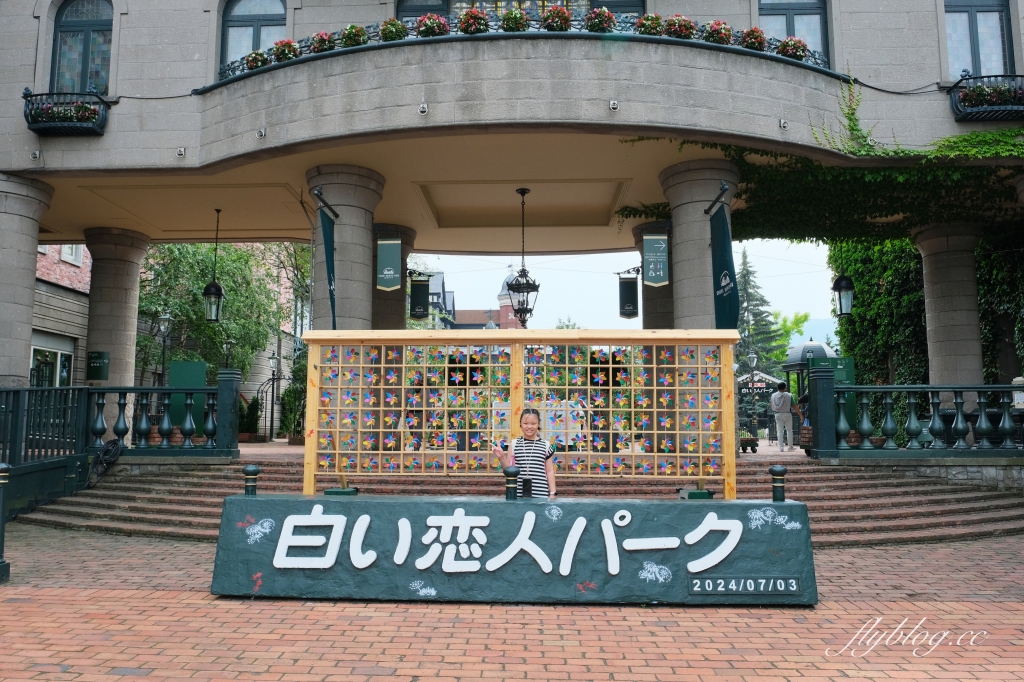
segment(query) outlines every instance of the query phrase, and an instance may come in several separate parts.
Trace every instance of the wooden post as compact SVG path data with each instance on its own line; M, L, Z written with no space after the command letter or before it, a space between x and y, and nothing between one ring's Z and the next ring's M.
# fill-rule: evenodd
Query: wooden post
M513 342L511 346L511 364L510 417L511 435L512 441L521 436L520 419L524 404L525 391L524 387L525 375L525 342Z
M315 475L317 467L316 454L316 445L317 407L319 403L319 365L321 358L321 346L317 343L309 343L307 353L307 398L305 426L303 488L303 495L315 495L316 487ZM343 483L343 488L348 486Z
M723 463L723 496L725 500L736 500L736 410L735 389L736 385L733 368L734 360L734 345L722 342L721 351L721 382L723 397L723 423L722 427Z

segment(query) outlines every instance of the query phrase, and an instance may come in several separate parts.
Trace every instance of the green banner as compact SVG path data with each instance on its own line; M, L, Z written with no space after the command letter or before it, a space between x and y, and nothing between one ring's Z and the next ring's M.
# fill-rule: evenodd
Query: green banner
M636 277L619 277L619 309L620 317L628 319L632 319L637 317L639 313L638 296L638 283Z
M710 222L714 300L716 329L734 329L738 328L739 306L739 295L735 280L735 271L731 243L731 237L728 219L723 204L712 214Z
M402 244L401 239L379 239L377 243L377 288L384 291L393 291L399 289L402 285Z
M429 317L430 313L429 290L429 279L413 277L410 284L410 311L409 316L413 319L425 319Z
M329 298L331 310L332 330L336 330L336 299L335 292L334 231L335 223L322 207L319 211L323 240L323 245L325 257L326 275L329 292Z
M668 262L669 244L667 234L643 234L643 280L645 285L657 287L667 285L669 281L669 266Z

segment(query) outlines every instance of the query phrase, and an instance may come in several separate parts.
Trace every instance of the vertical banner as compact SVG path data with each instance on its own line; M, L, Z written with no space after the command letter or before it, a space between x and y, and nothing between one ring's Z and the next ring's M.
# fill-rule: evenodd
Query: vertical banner
M409 316L413 319L424 319L428 318L430 313L429 292L429 278L413 277L410 284L410 311Z
M619 313L621 318L632 319L637 317L639 312L638 299L638 282L636 276L619 276Z
M735 271L731 243L731 236L727 215L723 204L712 215L710 221L714 299L716 329L734 329L738 328L739 306L739 296L735 281Z
M398 239L378 239L377 244L377 289L385 291L393 291L401 288L402 280L401 256L402 252L402 240Z
M325 210L321 208L319 212L323 238L324 254L331 312L331 329L336 330L335 267L334 222Z
M644 284L655 287L667 285L669 281L669 274L668 257L669 251L667 234L643 234L643 276Z

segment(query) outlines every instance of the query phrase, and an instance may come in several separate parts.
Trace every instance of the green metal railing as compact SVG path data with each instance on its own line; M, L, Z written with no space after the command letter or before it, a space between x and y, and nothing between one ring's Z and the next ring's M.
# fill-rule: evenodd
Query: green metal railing
M24 464L62 457L83 452L86 444L84 426L87 416L87 387L68 387L64 388L25 388L0 390L0 460L14 467Z

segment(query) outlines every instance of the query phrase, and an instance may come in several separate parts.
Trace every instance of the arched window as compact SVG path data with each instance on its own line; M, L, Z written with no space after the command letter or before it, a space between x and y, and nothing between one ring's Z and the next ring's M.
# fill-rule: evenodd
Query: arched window
M776 38L780 40L793 36L804 40L810 49L828 55L828 49L826 0L759 0L759 26L769 38Z
M55 25L53 55L51 74L51 92L87 92L91 87L100 95L108 94L113 14L111 0L67 0L58 10Z
M225 8L223 22L222 53L222 65L240 59L253 50L266 50L272 47L276 41L283 40L286 36L286 20L284 0L232 0Z

